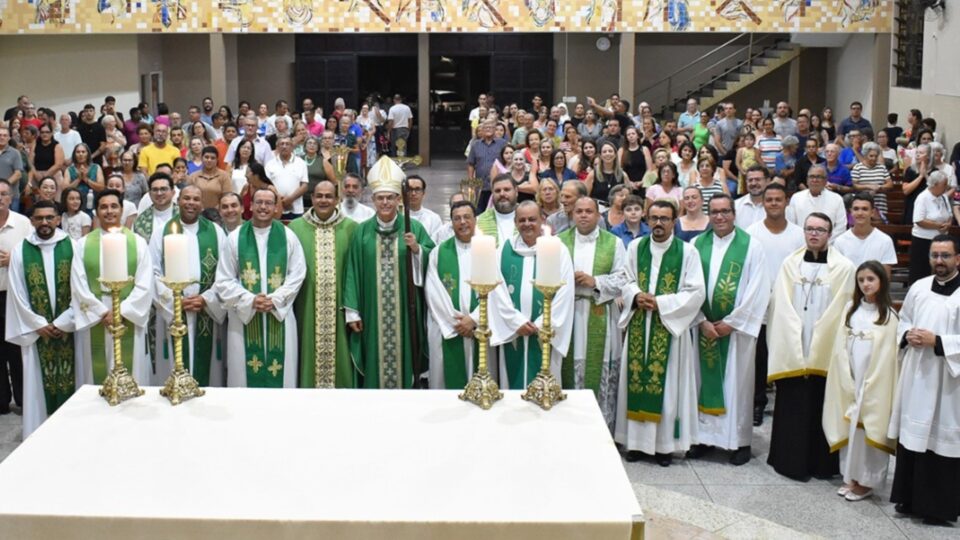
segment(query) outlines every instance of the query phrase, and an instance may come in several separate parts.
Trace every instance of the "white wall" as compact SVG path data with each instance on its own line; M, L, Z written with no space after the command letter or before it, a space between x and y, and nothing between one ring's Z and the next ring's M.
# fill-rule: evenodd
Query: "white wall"
M136 35L24 36L0 36L0 95L4 100L3 109L13 106L18 95L27 94L36 107L49 107L58 113L81 110L85 103L91 103L99 109L105 96L112 95L117 98L117 109L125 115L129 109L137 105L139 97L138 51Z
M237 73L239 99L248 100L255 108L259 102L266 102L272 112L276 99L286 99L293 107L295 96L295 36L287 34L277 34L255 35L244 34L238 36L237 47L238 62Z
M826 105L833 108L836 121L849 115L849 104L853 101L859 101L863 104L864 116L868 116L873 107L873 44L875 37L871 34L851 34L843 47L828 49L827 57L826 90ZM869 118L874 125L884 126L884 119Z

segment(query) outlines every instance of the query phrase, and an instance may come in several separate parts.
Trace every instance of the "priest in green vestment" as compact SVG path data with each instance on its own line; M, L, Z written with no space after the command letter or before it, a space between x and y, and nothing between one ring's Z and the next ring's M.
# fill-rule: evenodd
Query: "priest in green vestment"
M495 177L491 185L492 192L491 197L492 205L477 217L477 228L487 235L495 237L497 241L496 245L500 246L515 236L515 212L519 194L516 181L508 173Z
M427 257L434 245L424 227L415 220L411 220L409 233L405 233L404 216L398 213L404 172L390 159L382 156L368 172L368 181L372 191L376 215L357 226L349 249L345 274L343 302L347 325L351 332L350 339L351 356L361 369L362 388L410 388L421 373L415 373L410 341L413 331L420 335L421 353L420 366L426 367L426 342L424 338L424 310L418 293L415 314L412 321L407 305L407 272L405 262L408 251L412 254L413 283L415 287L423 287Z
M128 229L121 228L122 193L107 189L98 194L95 205L100 228L92 231L75 243L71 274L72 304L76 327L76 345L81 351L81 362L77 379L84 384L102 384L113 364L114 352L112 334L106 329L113 324L112 297L110 291L102 287L99 280L104 265L102 243L104 231L118 230L126 237L127 273L134 281L120 291L120 312L123 324L128 328L121 338L122 361L138 382L145 385L150 381L151 369L146 330L155 290L153 264L146 241Z
M622 241L601 227L599 207L593 198L581 197L574 203L573 212L574 227L557 235L570 253L574 268L575 294L572 343L562 368L562 383L564 388L593 390L611 432L615 423L617 386L622 339L618 324L620 312L618 300L626 280L624 269L626 254Z
M228 311L227 364L227 387L296 388L298 375L297 360L300 329L293 308L294 300L307 274L302 248L297 236L279 221L273 219L275 210L281 202L275 191L262 188L255 191L252 198L253 218L230 233L218 262L216 289Z
M299 386L303 388L356 388L358 367L354 365L349 353L345 319L341 308L347 252L357 223L343 215L337 206L339 196L337 184L328 179L317 182L312 194L312 205L303 216L291 222L288 227L299 238L305 257L306 277L294 304L295 313L302 329L300 336Z
M34 205L30 219L35 231L11 250L8 279L8 298L6 306L6 339L22 349L24 382L22 435L25 440L40 424L72 395L76 387L77 350L74 341L75 325L71 306L70 273L73 255L73 244L69 236L58 227L60 219L55 202L39 201Z
M165 224L161 235L154 235L150 243L151 255L155 262L156 290L155 305L163 323L160 327L162 343L168 354L156 360L157 377L166 380L173 368L173 342L168 330L174 319L172 292L160 279L165 273L164 238L173 233L183 234L186 241L189 260L189 275L194 282L183 290L183 318L188 331L182 342L185 366L201 386L224 386L226 372L223 352L219 346L222 324L226 319L226 311L214 287L217 267L226 237L222 229L202 215L203 207L201 189L195 185L186 185L179 193L179 214Z

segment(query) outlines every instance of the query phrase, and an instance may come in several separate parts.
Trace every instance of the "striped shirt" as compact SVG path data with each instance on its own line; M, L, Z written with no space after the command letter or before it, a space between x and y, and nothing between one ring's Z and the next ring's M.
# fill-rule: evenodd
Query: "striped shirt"
M872 167L868 167L862 163L858 163L852 167L851 177L853 184L864 184L881 186L885 184L889 178L889 174L886 168L883 164L879 163ZM886 216L888 207L886 194L878 192L874 192L874 205L879 211L881 215Z
M781 153L782 149L782 144L779 136L766 136L762 135L757 138L756 145L760 151L762 160L765 166L772 171L775 167L777 155Z

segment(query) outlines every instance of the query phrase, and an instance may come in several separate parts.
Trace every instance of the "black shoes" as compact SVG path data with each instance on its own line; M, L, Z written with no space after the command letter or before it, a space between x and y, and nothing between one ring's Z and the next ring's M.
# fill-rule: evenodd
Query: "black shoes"
M753 423L754 427L758 427L762 425L764 416L764 406L755 406L754 409L753 419Z
M733 452L729 461L732 465L741 466L749 462L751 458L751 446L745 446L739 448Z
M712 449L712 447L707 445L698 444L694 445L686 452L685 457L689 459L698 459L704 456L709 453Z
M668 454L656 453L655 458L656 463L662 467L669 467L672 462L672 454Z
M908 505L904 503L897 503L895 506L895 512L902 514L912 514L912 508Z
M643 453L638 451L627 451L624 455L625 461L632 463L640 461L643 457Z

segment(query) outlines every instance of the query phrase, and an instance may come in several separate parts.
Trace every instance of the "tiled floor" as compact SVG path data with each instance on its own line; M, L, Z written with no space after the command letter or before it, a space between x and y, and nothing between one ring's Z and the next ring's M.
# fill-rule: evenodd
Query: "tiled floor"
M671 467L662 468L652 462L623 463L647 518L646 537L657 539L730 538L772 538L781 539L819 537L832 538L911 539L954 539L960 537L960 527L942 528L925 526L918 521L896 514L889 500L889 484L877 497L851 504L835 494L841 480L797 482L779 476L766 463L769 444L771 418L768 414L763 426L754 430L753 459L741 468L728 465L726 453L717 452L700 460L676 459ZM448 213L448 197L459 188L459 180L466 175L464 161L458 160L436 160L433 166L416 171L428 181L425 205L444 216ZM0 461L16 448L21 439L20 416L11 414L0 417ZM894 473L891 465L889 481Z

